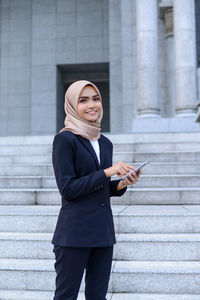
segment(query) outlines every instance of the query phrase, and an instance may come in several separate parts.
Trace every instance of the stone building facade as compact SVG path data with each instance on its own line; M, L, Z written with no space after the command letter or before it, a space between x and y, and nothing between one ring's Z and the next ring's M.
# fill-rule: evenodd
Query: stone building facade
M197 121L197 107L200 91L200 30L199 26L200 8L200 0L75 0L0 0L0 135L44 135L53 134L63 126L64 114L63 107L65 90L71 82L80 79L87 79L93 81L98 86L102 93L104 102L104 116L102 130L105 132L120 133L141 132L200 131Z

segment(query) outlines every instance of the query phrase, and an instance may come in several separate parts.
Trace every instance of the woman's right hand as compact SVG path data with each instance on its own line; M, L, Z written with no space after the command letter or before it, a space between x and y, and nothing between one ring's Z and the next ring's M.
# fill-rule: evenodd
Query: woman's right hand
M120 162L117 163L111 167L106 169L104 169L104 171L107 177L110 177L116 174L117 175L120 177L121 177L125 175L131 170L135 170L134 168L126 163L120 161Z

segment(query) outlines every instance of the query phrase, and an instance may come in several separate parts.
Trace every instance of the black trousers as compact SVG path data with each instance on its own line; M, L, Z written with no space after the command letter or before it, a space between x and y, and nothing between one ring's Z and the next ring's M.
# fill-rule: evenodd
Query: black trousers
M77 300L78 294L80 287L81 282L83 277L84 269L86 270L85 281L85 296L86 300L106 300L106 296L107 292L111 269L112 260L113 252L113 246L109 247L93 247L95 248L87 247L66 247L54 246L54 250L56 262L55 261L56 279L56 288L54 298L54 300Z

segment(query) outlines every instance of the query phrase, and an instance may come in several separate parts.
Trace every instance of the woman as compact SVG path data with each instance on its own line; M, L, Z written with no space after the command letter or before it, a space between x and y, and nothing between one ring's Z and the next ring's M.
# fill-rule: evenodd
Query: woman
M103 114L102 101L100 93L97 87L89 81L82 80L74 83L68 88L65 97L65 110L66 114L65 127L55 136L53 144L53 164L56 180L62 199L62 204L52 242L54 244L56 279L56 288L54 300L76 300L77 298L84 270L86 270L85 285L85 294L86 300L106 300L106 296L110 274L113 250L113 246L116 242L115 237L112 212L110 205L110 196L120 196L124 194L127 186L136 183L140 174L132 176L129 172L135 168L123 162L119 162L112 166L112 143L104 136L100 132L100 124ZM130 179L110 181L110 177L116 174L120 177L129 173Z

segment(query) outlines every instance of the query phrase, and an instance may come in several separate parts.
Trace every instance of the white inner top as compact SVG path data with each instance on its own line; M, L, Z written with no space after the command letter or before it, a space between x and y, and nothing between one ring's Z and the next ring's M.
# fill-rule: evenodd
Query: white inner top
M95 152L97 156L97 157L100 165L100 151L99 144L98 140L90 140L91 145L92 145Z

